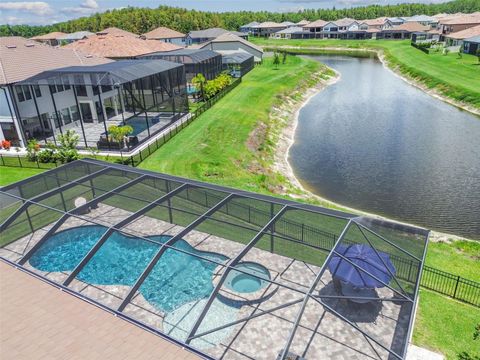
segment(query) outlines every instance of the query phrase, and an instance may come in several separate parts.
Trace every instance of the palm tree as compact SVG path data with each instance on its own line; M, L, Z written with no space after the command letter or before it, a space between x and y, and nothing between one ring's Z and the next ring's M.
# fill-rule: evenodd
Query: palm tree
M206 80L203 74L199 73L193 78L192 79L192 84L197 88L195 89L200 89L201 98L204 99L204 86L206 82Z

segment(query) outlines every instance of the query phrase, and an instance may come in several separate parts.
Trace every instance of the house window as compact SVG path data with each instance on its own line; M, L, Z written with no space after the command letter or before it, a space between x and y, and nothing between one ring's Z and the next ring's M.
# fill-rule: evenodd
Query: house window
M80 119L80 115L77 106L71 106L70 109L71 117L73 121L78 121Z
M29 86L22 86L23 92L25 96L26 101L27 100L31 100L32 98L32 97Z
M69 108L65 108L61 110L61 111L63 122L65 125L71 123L72 121L70 113Z
M87 90L85 85L75 85L75 88L78 96L81 96L86 97L87 95ZM83 76L81 75L75 75L75 83L78 84L82 84L84 81Z
M64 79L63 78L63 83L65 91L66 90L70 90L71 87L69 82L68 78Z
M22 88L21 86L16 86L16 89L17 97L19 101L20 102L21 102L25 101L25 97L23 93Z
M61 82L61 80L56 84L57 92L63 92L64 90L63 84Z
M51 127L49 119L49 117L48 113L45 113L41 114L41 119L43 123L45 129L50 129Z
M39 85L35 85L33 86L34 92L36 97L38 98L42 96L41 90Z
M102 85L101 87L102 93L104 93L112 90L112 86L110 85Z
M20 86L20 85L15 87L17 95L19 102L21 102L32 99L32 95L29 86L24 85Z

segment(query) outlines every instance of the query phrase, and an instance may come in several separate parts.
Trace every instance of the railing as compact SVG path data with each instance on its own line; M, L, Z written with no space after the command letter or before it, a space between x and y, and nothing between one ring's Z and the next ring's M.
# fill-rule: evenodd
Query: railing
M134 155L124 156L121 150L119 156L112 156L114 162L136 167L137 166L159 148L167 142L187 126L199 117L203 113L210 108L222 98L242 82L242 78L237 78L226 88L222 90L195 110L188 119L182 121L178 121L171 127L165 131L162 136L158 137L144 148ZM62 164L58 163L42 163L38 161L30 161L25 156L15 155L12 149L12 155L6 155L0 154L0 166L4 166L28 168L50 169Z

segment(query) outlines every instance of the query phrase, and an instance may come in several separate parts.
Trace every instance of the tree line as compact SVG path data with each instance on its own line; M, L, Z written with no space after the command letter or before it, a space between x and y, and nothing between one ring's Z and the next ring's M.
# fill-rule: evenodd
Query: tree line
M456 0L450 2L434 4L409 4L387 5L374 5L342 9L308 9L296 12L284 13L279 13L263 11L215 12L198 11L166 6L160 6L154 9L148 8L129 7L121 9L116 9L51 25L43 26L15 25L0 25L0 36L17 36L30 37L47 33L53 31L60 31L68 33L84 30L94 32L113 26L138 34L147 32L159 26L165 26L184 33L191 31L214 27L220 27L231 30L237 30L240 26L253 21L271 21L280 22L287 21L298 22L304 19L311 21L321 19L329 21L345 17L354 18L358 20L387 17L410 16L420 14L433 15L439 13L455 13L459 12L468 13L480 11L480 0Z

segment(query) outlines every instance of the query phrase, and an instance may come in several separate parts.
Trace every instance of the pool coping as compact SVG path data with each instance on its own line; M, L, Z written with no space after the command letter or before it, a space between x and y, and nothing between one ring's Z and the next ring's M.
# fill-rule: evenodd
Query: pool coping
M198 356L202 359L209 360L216 360L215 358L195 348L161 332L123 313L119 312L83 295L60 284L56 283L49 279L36 273L31 270L0 256L0 261L8 265L48 284L58 289L63 292L75 297L101 309L125 321L159 337L173 344Z

